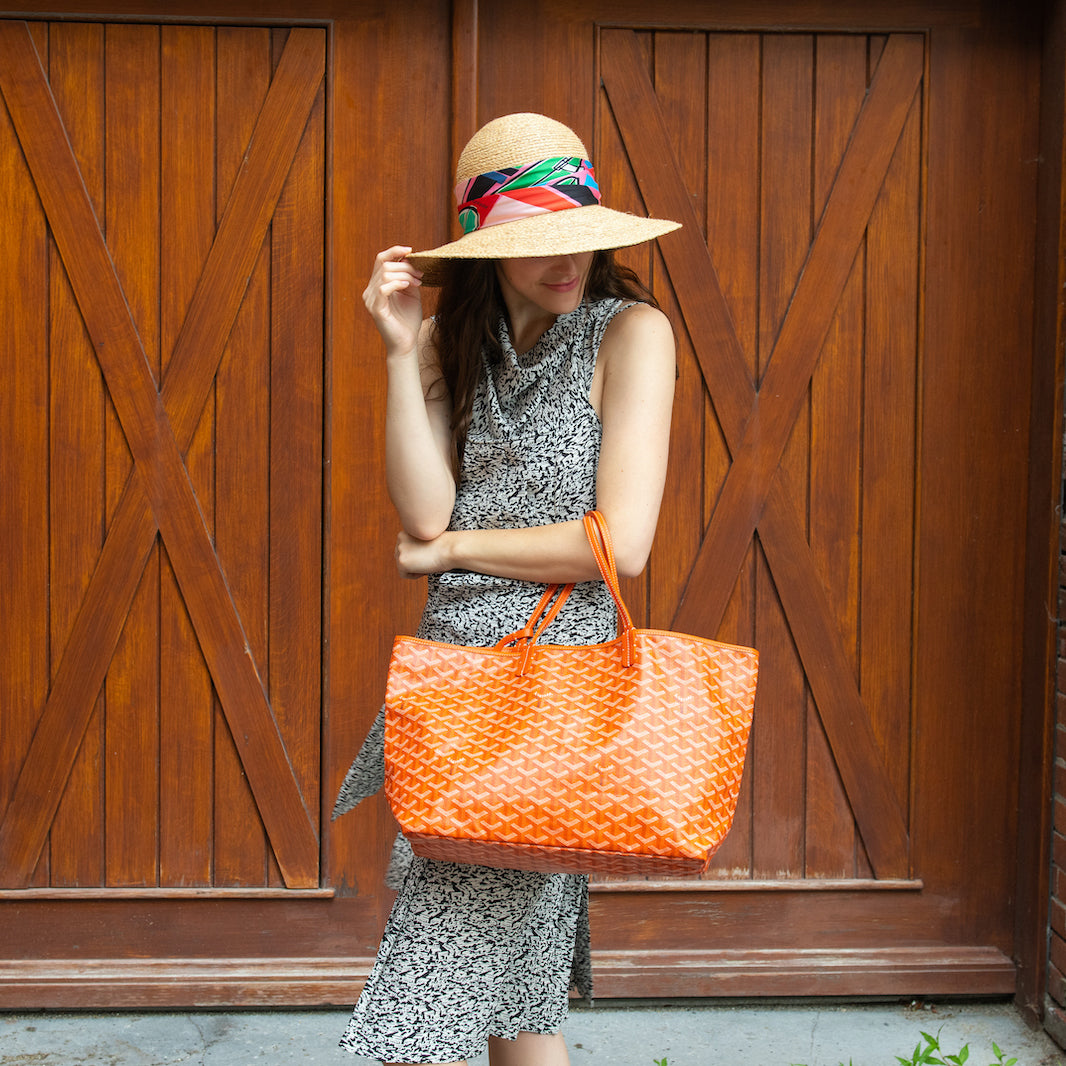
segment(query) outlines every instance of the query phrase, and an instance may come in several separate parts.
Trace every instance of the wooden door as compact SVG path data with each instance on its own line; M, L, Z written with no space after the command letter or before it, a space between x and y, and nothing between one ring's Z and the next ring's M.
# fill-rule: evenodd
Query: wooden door
M395 520L382 486L380 345L358 299L375 252L399 241L431 247L455 231L447 197L454 154L481 120L530 108L563 118L588 141L609 203L681 219L682 231L626 258L648 277L678 332L679 376L670 482L650 571L626 593L642 619L757 644L764 662L752 749L735 831L701 881L597 883L591 907L598 996L1010 993L1043 927L1015 932L1015 868L1042 822L1026 778L1052 764L1025 756L1021 642L1029 438L1037 229L1040 45L1024 14L969 0L706 2L426 0L417 19L381 3L271 0L123 0L109 20L88 0L40 0L41 22L0 21L0 547L0 1003L11 1008L351 1003L370 965L391 896L380 883L395 827L381 799L331 825L323 815L380 701L391 637L415 626L423 590L392 572ZM1059 297L1050 269L1045 310Z
M1035 172L1022 161L1037 142L1033 45L1023 24L996 27L956 10L938 24L927 13L807 4L787 17L738 5L657 4L654 19L626 3L591 3L578 14L547 0L525 18L506 4L480 4L479 78L467 87L480 119L525 106L565 117L589 140L607 203L676 219L685 227L650 250L627 253L672 316L679 342L679 377L669 484L648 574L627 591L649 623L756 645L761 653L760 687L749 759L735 826L704 880L686 883L595 885L593 919L602 994L648 994L1007 991L1014 987L1013 920L1020 709L1017 682L1025 525L1030 343L1025 277L1003 286L994 243L1030 263L1034 240Z
M9 889L319 886L323 447L324 31L3 21L0 25L0 225L9 253L1 263L0 536L0 707L0 882Z
M447 186L447 4L421 4L419 21L382 17L372 4L292 6L277 0L218 4L137 2L104 19L90 3L45 4L56 13L27 24L17 12L0 19L0 231L11 252L0 264L0 835L0 1002L6 1008L352 1004L371 963L390 898L381 881L393 832L380 801L331 826L327 817L342 776L380 703L390 637L415 623L419 590L396 580L391 569L394 524L383 486L377 429L383 383L377 337L357 298L376 250L431 225L422 198L397 196L415 157L427 187ZM406 117L434 102L440 114L405 143L390 124L368 121L386 88L390 108Z

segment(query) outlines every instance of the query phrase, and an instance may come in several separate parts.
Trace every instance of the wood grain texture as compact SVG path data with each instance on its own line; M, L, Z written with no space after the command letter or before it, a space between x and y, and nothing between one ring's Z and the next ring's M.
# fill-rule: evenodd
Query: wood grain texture
M54 650L65 647L86 592L101 545L104 522L105 459L103 433L106 395L98 366L60 260L53 256L50 262L51 443L50 484L51 501L51 644ZM50 84L95 210L103 214L104 176L103 128L104 116L104 27L97 24L74 24L51 28L49 46ZM99 693L50 832L48 862L50 884L60 886L104 883L104 791L100 783L104 748L104 700ZM53 680L59 665L59 655L52 655Z
M25 883L46 896L0 900L0 1002L14 1006L158 1006L351 1002L392 898L379 886L394 828L384 803L374 800L330 827L325 821L337 785L379 703L392 634L415 626L423 589L392 577L393 517L380 480L381 349L358 299L374 252L398 240L427 247L451 235L452 63L459 40L476 88L476 124L504 111L535 108L568 120L591 145L627 208L682 218L686 229L626 258L647 274L679 333L678 405L670 493L645 590L649 615L670 622L750 412L772 319L760 282L778 245L759 239L762 204L808 198L807 233L815 229L853 97L852 47L865 41L870 78L890 35L911 29L923 37L925 65L808 383L800 389L801 433L786 433L787 473L768 483L754 535L716 599L721 634L762 646L758 602L803 625L776 629L791 692L805 750L780 753L803 773L801 868L773 886L753 881L754 856L785 853L791 824L760 852L773 773L749 774L737 821L710 885L597 891L592 902L599 995L948 993L1010 994L1017 955L1031 1001L1044 922L1023 912L1034 794L1044 795L1031 692L1047 680L1019 646L1023 617L1038 639L1047 613L1023 585L1059 489L1040 444L1061 431L1044 387L1061 401L1045 320L1060 315L1061 187L1035 198L1041 52L1018 12L962 0L860 4L597 0L516 4L477 0L475 41L443 0L421 5L416 26L379 0L344 6L329 0L297 14L331 22L325 95L325 351L322 785L308 802L326 825L323 878L333 898L283 890L221 704L213 707L211 764L193 788L189 835L211 791L213 888L130 886L80 901L81 885L105 885L104 701L96 699L128 613L158 531L6 113L0 105L0 229L11 252L0 266L0 306L20 309L0 341L0 634L0 806L39 737L71 772L20 803L58 806ZM200 236L174 234L164 198L158 214L183 280L145 320L144 345L182 456L213 434L214 463L206 481L188 458L195 491L215 480L205 523L256 663L269 663L270 276L276 257L269 232L241 249L240 271L219 262L191 299L187 286ZM222 225L287 30L238 23L293 19L292 5L122 0L108 12L148 23L199 21L216 39L214 219ZM119 27L66 19L29 25L94 212L121 247L122 280L166 279L166 263L136 247L147 236L106 210L104 39ZM776 133L813 146L802 189L769 191L760 177L765 32L810 39L816 89L807 129ZM639 66L662 118L640 130L678 180L638 180L617 157L627 145L600 79L602 50L621 28L638 30ZM865 782L871 758L906 831L904 864L863 846L883 817ZM203 855L182 853L159 811L159 881L201 879ZM1045 235L1036 273L1043 343L1030 336L1035 237ZM192 753L160 750L160 779L171 779ZM50 699L85 708L84 724L44 712ZM427 196L391 195L409 184L415 159ZM183 206L200 217L207 191L185 189ZM141 854L116 872L131 883L141 874ZM419 116L414 133L399 135L396 113ZM181 637L182 683L195 678ZM52 588L51 616L38 596L43 582ZM840 817L858 782L860 807ZM61 13L99 12L76 0ZM1043 76L1061 87L1061 61ZM283 638L301 664L300 640Z
M140 444L152 431L144 417L138 442L130 411L134 382L154 394L161 376L159 291L162 279L158 247L160 239L160 113L140 105L143 90L156 97L160 90L160 31L110 25L105 32L105 91L108 102L105 118L106 176L121 174L121 180L108 180L105 199L106 251L98 222L75 193L78 174L69 157L63 154L59 116L49 113L44 79L24 83L27 94L21 138L46 209L58 251L94 347L108 393L107 450L107 507L112 514ZM160 545L154 545L121 630L105 683L105 735L106 883L115 886L156 884L158 879L160 665L157 657L143 652L160 642L161 576L166 565ZM100 358L101 345L106 353L123 348L130 354L133 372L126 385ZM25 144L30 120L40 135L35 152ZM41 168L47 166L55 180L41 189ZM15 107L5 86L9 109ZM119 610L112 601L104 610Z
M215 543L239 614L245 620L251 651L257 663L269 661L269 523L267 519L270 485L270 242L261 239L258 258L250 267L248 283L215 375L217 415L215 465L219 498L226 501L216 517ZM270 29L218 28L216 74L218 85L216 179L219 189L231 190L224 202L235 196L246 149L252 143L257 119L267 97L274 69ZM212 809L214 813L214 884L220 886L263 884L267 878L268 845L232 734L220 707L215 711ZM216 205L221 225L225 202Z
M385 489L382 417L386 383L380 339L360 299L377 252L397 242L427 248L446 239L454 224L449 105L449 56L438 44L450 40L450 4L434 1L420 6L417 47L425 62L411 65L411 29L395 18L350 19L337 28L333 52L338 80L330 123L335 151L329 198L331 246L327 313L332 329L329 517L329 696L324 733L324 822L344 776L381 704L392 638L398 633L414 633L425 594L424 583L397 580L394 555L397 522ZM351 898L362 923L352 933L359 952L373 952L392 899L380 886L397 828L382 796L329 825L325 876L343 898ZM367 210L367 175L373 175L379 189L405 189L409 185L411 156L391 120L376 121L374 115L422 114L417 152L424 188L445 191L440 195L393 197L387 210Z
M931 145L949 133L958 149L930 155L919 457L920 474L914 727L923 739L915 749L913 803L917 818L915 859L932 882L948 884L967 868L980 891L962 893L960 923L998 944L1009 943L1014 932L1008 903L1015 882L1016 796L1019 750L1022 605L1032 341L1032 293L1011 265L1033 263L1037 198L1038 50L1018 29L1017 37L946 30L934 37L929 81ZM969 295L959 306L939 296L953 285ZM993 141L1002 163L985 166ZM1007 53L1014 57L1009 70L993 75Z
M264 227L272 209L286 171L285 140L271 140L286 119L300 131L322 76L321 34L299 34L295 47L284 56L278 77L277 114L264 114L261 167L248 167L250 219L241 218L245 197L234 198L239 209L223 220L216 246L220 254L211 258L176 348L170 394L157 392L136 333L125 310L120 281L99 257L103 244L89 203L80 192L76 164L63 150L61 119L50 110L43 78L33 67L16 23L3 26L5 47L10 60L3 88L9 109L21 119L21 139L35 165L50 220L106 376L120 422L140 463L150 471L145 487L162 528L188 606L235 734L276 847L284 853L283 865L295 883L317 878L317 846L294 781L291 791L278 786L292 775L278 737L245 719L246 708L262 720L266 700L251 660L243 653L247 643L232 606L165 411L167 398L187 404L192 390L195 404L174 412L179 431L192 436L214 367L209 365L197 388L177 391L189 370L185 360L217 358L230 323L198 317L220 298L230 297L230 322L259 249L256 240L248 252L243 243L245 225ZM20 846L24 857L40 847L40 835L52 813L49 804L25 802L10 807L3 828L6 846ZM34 774L56 774L54 753L43 745L55 736L40 731L38 766L29 758L23 772L25 798L42 789ZM221 330L217 344L201 346L189 329ZM21 814L37 831L16 836ZM148 521L132 523L151 539ZM249 265L243 274L236 269L242 254ZM49 716L60 722L63 706ZM143 714L138 720L139 728L152 718ZM66 748L77 747L77 730ZM29 117L46 120L33 127ZM59 760L60 775L70 767ZM144 864L135 877L147 877Z
M1057 626L1047 606L1056 602L1059 580L1061 531L1058 512L1063 464L1059 427L1063 425L1064 365L1064 308L1061 296L1066 280L1063 167L1066 144L1066 8L1061 1L1048 5L1043 30L1041 77L1040 151L1043 161L1038 190L1034 346L1030 440L1023 669L1019 809L1032 813L1019 827L1016 935L1019 975L1016 1003L1032 1025L1041 1020L1050 975L1046 964L1051 862L1053 843L1051 806L1046 799L1053 794Z
M216 225L214 168L216 95L215 82L215 34L210 27L166 27L162 29L160 62L161 122L160 197L161 219L159 251L167 279L160 292L162 380L167 378L176 342L212 246ZM159 885L201 885L211 883L213 806L209 776L199 769L212 765L214 694L210 675L166 552L161 567L160 643L165 667L160 673L160 738ZM209 397L184 459L207 525L217 541L217 516L214 460L216 413L213 395Z
M860 674L859 622L862 531L862 455L864 367L860 348L853 340L863 334L866 249L862 247L839 301L810 384L808 436L809 462L808 538L812 557L826 594L852 676ZM815 76L813 89L812 214L817 219L823 212L866 94L868 41L861 37L822 35L814 43ZM856 843L853 817L815 701L807 697L805 872L808 877L852 876L856 871Z
M760 615L765 619L758 638L770 662L786 663L793 654L792 641L796 641L841 767L842 777L868 847L874 851L881 874L904 873L907 867L906 829L885 780L881 757L857 692L853 668L844 652L820 581L808 579L813 566L806 537L795 516L787 517L794 509L783 475L775 471L766 481L774 501L773 516L763 515L766 535L772 523L788 549L779 551L780 565L774 576L777 586L769 586L764 572ZM705 577L711 570L719 592L711 596L727 596L743 561L724 561L721 542L713 543L715 529L737 531L732 522L737 516L729 507L738 502L727 494L739 457L744 455L743 432L752 443L751 460L766 442L755 390L740 361L739 342L724 313L724 302L719 291L686 294L682 286L687 263L678 253L679 244L663 240L668 265L675 256L671 277L682 299L682 312L714 306L721 308L711 326L720 335L733 336L723 353L709 343L706 351L715 353L725 368L732 391L721 393L713 388L724 376L708 367L703 372L715 398L725 397L716 407L722 429L734 449L734 464L729 468L701 551L689 580L691 588L699 589L698 607L682 608L673 624L686 631L716 632L720 607L701 625L692 610L707 612ZM753 740L755 789L761 765L767 771L765 794L777 808L777 816L766 821L768 834L791 833L784 851L769 850L758 870L776 875L788 869L798 872L803 869L801 812L807 782L803 760L804 724L796 717L790 734L779 717L803 702L803 671L797 665L762 675L760 705L769 707L772 721L757 716ZM642 56L633 36L619 31L604 35L604 77L617 118L631 132L625 143L636 172L648 176L644 194L652 213L668 214L664 207L677 207L689 225L688 246L709 268L705 276L709 281L716 277L705 244L697 254L695 246L704 244L681 194L683 179L676 171L672 181L651 181L671 165L672 154L666 137L659 135L658 109L650 83L641 76ZM866 201L857 205L847 200L849 178L838 176L837 203L848 203L836 219L827 207L830 234L850 211L854 240L858 241L879 186L866 175ZM817 364L822 339L832 320L834 304L821 307L820 331L807 349L790 340L796 352L806 351L805 363L793 381L793 411L798 411L809 375ZM909 52L896 50L907 73L903 77L905 106L896 105L896 113L905 115L921 68L921 46L912 40ZM768 622L778 611L777 596L790 596L786 609L791 625L778 624L778 640ZM838 286L829 299L839 298L855 254L843 266L833 263ZM871 165L881 178L894 149L897 132L889 135L890 149ZM760 389L775 402L782 393L767 371ZM775 454L778 460L785 453L787 436L791 429L782 419ZM880 130L878 114L865 112L868 136L873 138ZM795 110L789 100L803 89L784 89L794 94L779 105L783 115ZM781 310L786 329L798 303L795 298L788 305L788 316ZM828 260L832 252L818 253L817 239L809 256ZM770 67L787 78L787 65L776 61ZM808 263L797 293L810 285ZM779 166L786 171L798 165L785 156ZM764 552L781 547L767 542L764 534L761 542ZM806 213L792 213L798 224L806 225ZM783 140L792 138L791 124L784 124ZM860 169L859 156L851 156L851 169ZM760 765L758 752L769 743L765 758ZM790 779L783 776L786 766L794 768ZM792 579L792 588L782 588L780 582ZM792 685L790 690L775 691L781 685ZM806 466L798 474L806 482ZM783 782L793 781L791 794ZM791 291L788 284L780 285L784 292ZM801 174L810 167L798 164ZM809 294L812 309L817 298ZM802 67L802 52L796 58ZM767 740L759 740L764 729ZM807 255L805 247L797 256Z

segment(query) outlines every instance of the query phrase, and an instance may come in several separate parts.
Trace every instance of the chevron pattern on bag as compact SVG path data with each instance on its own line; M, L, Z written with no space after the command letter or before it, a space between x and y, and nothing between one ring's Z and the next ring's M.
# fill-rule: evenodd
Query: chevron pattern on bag
M545 871L659 875L702 873L730 827L738 795L754 705L758 658L752 649L664 631L635 629L629 624L615 641L587 646L520 644L515 647L476 648L403 637L395 639L386 692L386 792L396 818L418 854L439 859ZM626 649L632 648L632 666L623 666Z

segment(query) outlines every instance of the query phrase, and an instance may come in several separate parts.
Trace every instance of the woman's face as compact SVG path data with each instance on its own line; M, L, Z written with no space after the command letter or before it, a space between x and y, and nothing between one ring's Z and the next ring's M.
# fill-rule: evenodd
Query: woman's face
M587 252L570 255L499 260L497 266L500 283L505 301L512 315L529 303L544 312L557 316L575 310L582 301L594 252Z

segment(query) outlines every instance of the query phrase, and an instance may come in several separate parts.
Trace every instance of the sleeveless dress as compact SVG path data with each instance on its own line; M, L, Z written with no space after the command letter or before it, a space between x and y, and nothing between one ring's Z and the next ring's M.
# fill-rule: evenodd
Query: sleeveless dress
M386 881L400 890L385 928L377 958L340 1044L345 1050L389 1062L448 1063L482 1054L489 1035L514 1039L519 1032L556 1033L567 1017L570 987L591 996L587 877L500 869L416 858L400 836ZM629 303L613 299L584 304L557 319L529 352L518 355L501 320L502 359L492 366L485 357L462 462L450 529L522 528L579 519L593 506L602 426L588 399L599 346L609 321ZM546 586L463 571L430 575L419 637L485 647L524 626ZM579 583L547 634L552 643L582 644L608 641L616 635L615 606L603 582ZM334 818L383 786L384 712L375 722L338 795Z

